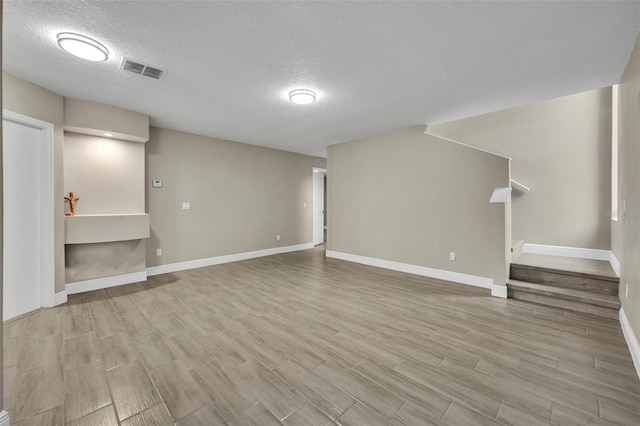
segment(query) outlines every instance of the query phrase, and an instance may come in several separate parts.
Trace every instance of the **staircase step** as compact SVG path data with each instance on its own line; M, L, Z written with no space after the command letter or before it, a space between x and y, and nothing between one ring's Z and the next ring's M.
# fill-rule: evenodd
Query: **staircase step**
M618 296L619 278L610 276L583 272L560 270L554 268L521 264L514 262L510 268L510 278L514 280L578 290L615 296ZM521 256L526 256L526 253Z
M536 303L543 305L556 307L578 312L584 313L617 320L619 317L619 309L615 309L562 299L518 290L508 290L508 297L520 300Z
M507 283L508 297L541 304L618 320L621 305L618 295L619 280L609 263L605 261L584 259L528 253L523 253L511 263L509 283Z
M514 263L521 265L525 265L549 269L577 273L584 276L607 279L615 281L618 277L612 267L609 261L578 258L562 256L537 254L533 253L524 253Z
M509 280L506 287L511 290L546 296L569 301L576 302L613 309L618 310L622 306L618 296L608 295L586 291L526 282L514 280Z

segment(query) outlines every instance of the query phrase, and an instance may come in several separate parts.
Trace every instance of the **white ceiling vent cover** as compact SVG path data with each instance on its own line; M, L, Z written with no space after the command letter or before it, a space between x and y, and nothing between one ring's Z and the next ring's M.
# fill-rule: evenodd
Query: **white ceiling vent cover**
M165 76L166 72L164 70L154 67L137 62L127 58L123 58L121 63L120 68L127 71L144 76L160 80Z

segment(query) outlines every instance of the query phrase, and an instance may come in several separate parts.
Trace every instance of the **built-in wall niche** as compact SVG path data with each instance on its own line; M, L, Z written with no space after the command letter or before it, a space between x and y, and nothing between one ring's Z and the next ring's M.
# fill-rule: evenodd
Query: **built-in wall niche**
M149 117L136 112L97 103L66 98L64 102L64 181L65 195L72 191L79 199L75 204L75 215L91 215L144 213L145 205L145 181L145 149L144 144L149 138Z
M65 196L73 191L75 214L65 217L65 257L67 292L71 293L138 281L145 278L145 241L150 235L149 215L145 213L145 143L148 139L148 117L137 113L90 102L65 100L64 167L64 182ZM64 205L69 212L68 202Z
M143 213L145 208L145 145L140 143L95 136L65 132L64 139L64 179L65 195L72 191L79 199L75 204L75 214L79 215Z

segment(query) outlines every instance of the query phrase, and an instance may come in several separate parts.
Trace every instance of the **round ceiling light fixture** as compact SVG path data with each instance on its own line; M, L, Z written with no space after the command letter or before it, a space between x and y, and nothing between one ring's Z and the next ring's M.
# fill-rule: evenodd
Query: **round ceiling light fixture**
M311 90L307 89L297 89L289 92L289 97L290 101L296 104L303 105L307 105L315 102L316 98L316 93Z
M103 44L93 39L80 34L65 32L57 34L57 42L60 47L67 52L73 55L86 60L97 62L108 60L109 51Z

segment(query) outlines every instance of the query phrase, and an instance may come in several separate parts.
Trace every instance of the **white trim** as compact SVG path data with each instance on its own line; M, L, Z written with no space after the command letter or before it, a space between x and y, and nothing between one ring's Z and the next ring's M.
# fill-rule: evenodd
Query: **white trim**
M490 204L505 204L510 201L511 197L512 189L511 187L495 187L489 201Z
M115 276L100 278L89 280L66 284L66 294L74 294L123 285L147 280L147 275L146 271L139 272Z
M55 235L54 212L54 172L53 168L54 160L54 124L8 110L2 109L2 115L3 120L25 125L41 130L40 181L40 226L41 230L40 241L41 253L40 266L42 283L41 284L41 307L55 307Z
M502 298L506 299L508 294L506 285L499 285L493 284L491 288L491 295L494 297Z
M324 205L325 193L326 189L323 181L318 181L316 177L320 175L327 177L327 168L312 167L312 206L311 210L312 222L312 241L314 245L319 245L324 243L324 230L326 229L324 226L326 206ZM318 193L318 189L321 189L322 196L321 194L323 208L322 209L322 221L316 226L316 201L319 200ZM323 229L318 229L318 226ZM322 188L318 188L319 185Z
M5 410L1 412L0 413L0 426L10 426L10 419L9 412Z
M483 288L492 289L494 285L493 279L472 275L431 268L427 267L397 262L334 251L326 250L326 257L338 259L396 271L444 280L460 283Z
M290 252L310 249L314 247L313 243L302 244L280 247L220 256L162 265L154 266L146 268L146 272L147 276L151 276L210 266L244 260Z
M593 249L546 245L523 243L523 252L527 253L569 257L586 259L610 261L610 250Z
M621 266L619 261L613 252L614 251L610 251L609 260L608 258L610 265L611 263L612 268L618 277L620 277L620 270Z
M48 122L43 121L35 118L18 113L5 109L3 109L2 115L3 119L19 123L28 125L38 129L42 129L49 128L53 129L53 124Z
M435 137L453 143L475 150L480 151L485 153L512 161L512 158L484 149L458 141L429 132L427 127L424 134Z
M41 262L42 296L42 303L43 307L55 307L55 239L54 206L54 179L53 146L54 141L53 130L53 124L42 130L41 161L40 175L41 201L40 205L41 213Z
M68 299L66 290L54 294L54 306L57 306L66 303Z
M623 308L621 308L619 314L619 318L622 330L624 336L630 352L638 377L640 377L640 344L637 337L628 320L625 313Z
M541 254L546 255L569 257L596 260L608 261L617 276L620 277L620 262L611 250L594 249L545 245L524 243L522 249L523 253Z
M525 192L529 192L530 190L530 188L523 184L513 179L510 179L510 180L512 187L514 186L521 190Z

